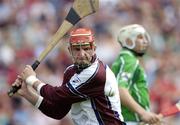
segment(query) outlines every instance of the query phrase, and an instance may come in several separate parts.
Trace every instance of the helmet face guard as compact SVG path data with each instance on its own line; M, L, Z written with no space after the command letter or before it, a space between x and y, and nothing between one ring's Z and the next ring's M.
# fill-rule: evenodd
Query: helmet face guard
M83 69L89 66L90 66L91 62L91 58L93 58L93 55L91 55L93 52L95 47L94 34L91 29L85 28L77 28L79 29L72 30L70 34L69 44L70 48L71 54L73 58L74 65L76 65L78 69ZM74 56L73 52L72 51L73 48L77 48L82 49L84 48L87 47L91 49L91 51L86 52L88 53L85 60L82 63L82 60L80 64L78 61L78 58L82 58L80 57Z
M134 25L129 25L122 28L120 30L118 37L118 41L121 45L121 46L131 50L137 53L138 54L144 54L147 50L149 46L150 42L150 38L149 35L146 30L142 26L137 24L132 24Z

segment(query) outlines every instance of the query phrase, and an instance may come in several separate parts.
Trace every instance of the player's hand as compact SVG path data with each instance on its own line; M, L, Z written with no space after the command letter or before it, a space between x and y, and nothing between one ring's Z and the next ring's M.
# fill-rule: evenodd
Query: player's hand
M21 86L21 87L17 92L16 94L23 96L26 92L27 94L27 86L23 81L20 75L18 75L17 79L15 81L12 85L13 86L17 86L17 87Z
M142 122L139 124L137 125L164 125L163 122L159 122L152 124Z
M26 65L26 66L22 73L21 72L21 77L24 82L28 77L34 75L32 76L36 76L36 74L30 65Z
M162 117L162 115L158 115L154 113L150 112L145 112L144 115L143 115L140 117L142 122L143 121L145 123L147 123L151 125L160 125Z

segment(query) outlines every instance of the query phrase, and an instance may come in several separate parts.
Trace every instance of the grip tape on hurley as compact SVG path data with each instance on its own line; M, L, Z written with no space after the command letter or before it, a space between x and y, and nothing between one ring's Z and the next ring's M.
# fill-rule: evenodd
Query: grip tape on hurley
M71 8L67 16L66 15L66 20L72 24L73 25L74 25L80 20L81 20L80 16L78 15L74 9L75 8Z

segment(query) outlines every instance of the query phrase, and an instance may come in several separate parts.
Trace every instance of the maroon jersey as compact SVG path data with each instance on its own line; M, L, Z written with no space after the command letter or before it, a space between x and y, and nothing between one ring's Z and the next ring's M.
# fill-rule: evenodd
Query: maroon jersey
M108 66L104 64L96 58L96 61L90 66L80 71L73 65L69 66L64 73L64 77L62 85L59 87L53 87L47 84L40 88L40 93L43 99L40 103L39 109L48 116L56 119L60 119L66 115L71 110L71 117L75 125L124 125L122 114L121 116L120 100L117 81L114 75Z

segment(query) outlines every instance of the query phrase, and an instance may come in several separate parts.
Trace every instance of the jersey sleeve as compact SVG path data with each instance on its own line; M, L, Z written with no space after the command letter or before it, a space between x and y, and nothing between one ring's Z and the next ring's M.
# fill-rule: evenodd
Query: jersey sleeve
M71 108L71 104L65 103L67 102L58 103L54 103L48 100L44 99L43 98L43 102L42 100L40 107L39 105L39 110L44 114L49 117L60 120L61 119L65 116L66 116L68 112L69 112Z

